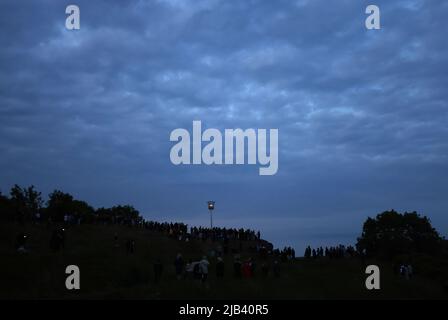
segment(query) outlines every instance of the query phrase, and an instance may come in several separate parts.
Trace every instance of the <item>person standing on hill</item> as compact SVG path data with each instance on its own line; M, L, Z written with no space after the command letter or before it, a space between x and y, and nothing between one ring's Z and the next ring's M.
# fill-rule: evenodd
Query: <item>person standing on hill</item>
M220 257L217 258L216 271L216 276L218 279L222 279L224 277L224 273L225 265L223 259Z
M275 277L279 277L280 275L280 266L278 261L276 260L274 261L273 270Z
M192 263L193 274L193 278L196 280L202 280L202 273L200 261L196 261Z
M114 247L117 248L119 247L119 241L118 234L116 233L114 233Z
M18 235L16 239L16 246L17 252L24 253L28 252L27 251L26 246L28 236L22 233Z
M185 274L184 278L189 279L193 279L194 277L194 265L191 259L189 259L189 260L185 267Z
M242 274L244 278L251 278L252 275L251 270L250 260L248 260L244 262L242 266Z
M184 262L181 254L179 253L178 253L174 262L176 274L177 279L180 280L182 277L183 270L184 266Z
M407 264L407 267L408 279L411 279L413 275L413 269L411 264Z
M250 261L251 275L254 276L255 276L256 264L254 259L252 258L250 258L249 261Z
M241 278L241 271L242 265L240 260L238 256L236 256L234 262L234 276L237 278Z
M160 260L161 259L157 259L155 263L154 264L154 277L155 283L158 283L160 280L162 276L163 270L163 266Z
M50 240L50 248L54 251L59 251L60 249L64 249L65 245L65 229L61 228L63 229L57 229L53 230Z
M203 256L202 260L200 262L200 266L202 277L202 281L205 282L207 280L208 276L208 269L210 264L206 256Z
M135 251L135 240L131 239L128 239L126 245L126 250L127 254L133 254Z
M311 256L311 248L312 247L308 246L305 251L305 255L304 253L305 258L310 258Z
M263 277L267 277L269 273L269 267L267 263L265 262L263 262L261 268L262 273Z

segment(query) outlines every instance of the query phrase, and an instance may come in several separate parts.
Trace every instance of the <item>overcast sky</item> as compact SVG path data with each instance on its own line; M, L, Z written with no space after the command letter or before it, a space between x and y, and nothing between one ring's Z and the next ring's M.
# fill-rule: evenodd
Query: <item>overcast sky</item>
M442 234L447 236L448 172L448 43L446 36L447 1L428 0L384 1L313 0L263 1L196 0L142 1L0 1L0 188L5 194L13 184L34 185L46 195L55 188L61 189L97 207L131 203L148 219L186 222L205 225L209 224L206 200L216 200L215 224L221 226L248 227L257 229L277 246L294 245L300 252L306 244L319 245L355 242L365 218L389 209L417 211L428 216ZM275 176L258 176L258 166L176 166L170 163L170 132L177 128L191 129L193 120L201 120L204 128L279 128L279 170ZM365 30L365 10L367 4L377 4L381 10L381 30ZM81 9L81 30L65 30L65 7L76 3Z

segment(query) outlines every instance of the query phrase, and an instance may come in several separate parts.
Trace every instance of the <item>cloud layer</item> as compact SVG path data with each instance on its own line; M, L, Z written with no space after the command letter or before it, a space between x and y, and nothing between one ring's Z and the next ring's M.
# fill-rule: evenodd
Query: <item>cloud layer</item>
M59 187L98 206L131 202L149 218L165 220L176 219L207 223L205 200L217 200L217 222L224 225L241 225L259 228L278 244L292 244L301 249L306 242L321 243L355 240L365 218L387 209L416 210L429 216L444 235L448 227L446 191L448 187L448 44L444 32L448 7L447 1L375 1L381 9L382 30L370 31L364 27L366 1L341 0L329 5L327 1L270 1L171 0L167 1L76 1L81 10L81 30L72 32L65 29L65 3L50 1L3 1L0 5L0 153L0 186L5 193L14 183L34 184L46 192ZM200 120L208 128L279 128L279 171L274 177L259 177L257 166L173 166L169 160L169 133L176 128L191 128L192 120Z

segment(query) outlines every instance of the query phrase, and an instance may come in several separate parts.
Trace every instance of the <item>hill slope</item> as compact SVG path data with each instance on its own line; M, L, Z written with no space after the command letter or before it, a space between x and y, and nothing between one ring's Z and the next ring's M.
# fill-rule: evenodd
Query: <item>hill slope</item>
M271 271L267 278L263 278L260 272L261 261L253 251L254 243L245 241L241 255L243 259L254 256L258 268L253 279L236 279L233 275L233 258L231 254L224 256L225 266L225 278L220 280L214 276L216 258L208 256L211 263L209 279L205 284L193 279L176 280L173 262L177 253L182 253L185 260L198 260L204 255L210 255L211 250L217 247L217 242L193 240L189 242L179 241L159 232L122 226L110 226L88 225L75 226L68 229L65 249L59 252L52 252L49 247L49 241L52 229L45 226L6 224L1 224L0 229L1 276L0 299L20 299L24 298L41 299L104 299L175 299L179 298L202 299L237 299L252 298L275 299L374 298L448 298L442 284L416 275L412 280L408 281L393 275L391 265L374 261L367 262L380 265L381 271L381 291L367 291L364 286L365 276L365 266L357 259L325 260L309 260L299 259L281 264L280 277L274 277ZM81 273L81 289L69 291L65 287L65 267L71 264L79 266ZM16 253L14 246L16 237L21 231L29 235L29 254ZM159 258L164 266L163 278L158 284L154 282L153 264ZM126 254L125 243L128 238L135 239L136 249L134 254ZM118 235L118 247L115 246L114 235ZM230 247L237 248L239 244L231 242ZM272 263L272 256L266 262Z

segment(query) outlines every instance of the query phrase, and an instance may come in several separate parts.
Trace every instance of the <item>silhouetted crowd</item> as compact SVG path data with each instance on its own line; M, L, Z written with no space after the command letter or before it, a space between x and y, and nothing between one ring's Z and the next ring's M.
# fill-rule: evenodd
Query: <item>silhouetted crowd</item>
M154 231L165 233L170 236L175 237L186 235L188 230L188 226L186 224L180 223L157 222L153 221L143 221L142 223L142 227L149 230Z
M252 258L242 259L239 253L233 256L232 270L226 270L226 265L223 256L219 256L214 259L215 263L213 264L209 262L209 258L205 256L195 261L189 259L187 263L179 252L174 260L174 267L177 280L184 280L189 279L198 280L204 283L206 282L209 276L210 269L214 269L215 275L218 280L223 278L230 272L230 276L239 279L245 278L249 279L254 277L258 274L263 277L267 277L271 274L276 277L280 277L280 263L278 260L274 259L272 263L266 260L262 260L259 270L257 267L256 259ZM158 258L154 264L154 279L157 284L161 280L164 267L160 260Z
M274 256L279 257L280 257L281 261L287 261L292 260L296 258L295 254L295 250L291 247L283 247L285 248L281 250L279 249L275 249L273 252Z
M343 258L348 257L354 257L358 255L357 250L352 246L337 245L339 246L324 247L326 248L320 247L312 249L309 245L305 250L304 257L307 258L311 258L315 259L318 258L327 257L331 259Z
M252 230L246 229L237 229L217 228L191 227L190 232L191 237L195 239L205 240L210 239L214 241L238 240L245 241L251 241L260 240L260 232L256 232Z
M200 240L205 241L210 240L214 242L223 242L225 246L230 241L236 240L241 241L261 241L261 236L260 231L256 232L254 230L244 229L220 228L216 227L212 228L198 227L192 227L188 228L188 225L181 223L163 223L151 221L143 221L142 226L148 230L160 232L164 233L170 237L181 241Z

